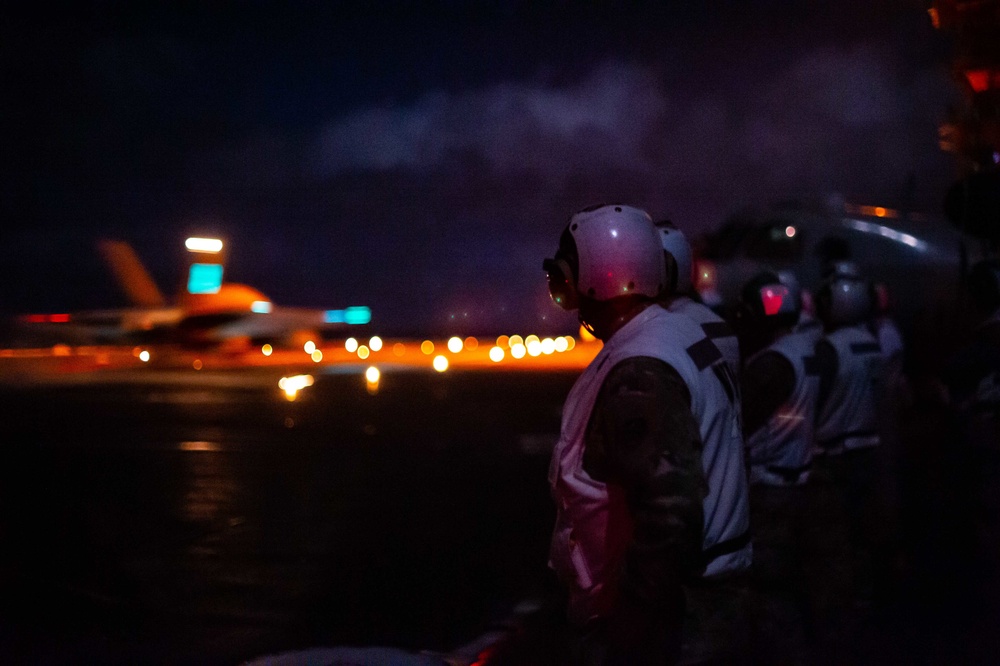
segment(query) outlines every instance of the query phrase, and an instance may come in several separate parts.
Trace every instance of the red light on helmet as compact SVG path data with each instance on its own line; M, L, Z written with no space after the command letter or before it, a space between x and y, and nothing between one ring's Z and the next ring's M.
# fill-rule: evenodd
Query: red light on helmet
M788 288L782 285L769 285L761 288L760 293L761 301L763 305L765 315L770 316L789 311L789 308L782 308L785 304L789 292Z

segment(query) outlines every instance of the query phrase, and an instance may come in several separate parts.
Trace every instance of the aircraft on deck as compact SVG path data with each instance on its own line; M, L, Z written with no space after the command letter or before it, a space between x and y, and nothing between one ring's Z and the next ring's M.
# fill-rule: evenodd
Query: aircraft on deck
M331 310L278 306L253 286L223 281L225 258L222 242L218 239L190 238L186 241L188 261L185 284L175 299L167 300L131 246L120 240L100 240L96 249L131 305L125 308L81 311L68 313L20 315L15 323L15 335L52 344L123 344L163 342L192 346L217 346L234 349L245 348L255 344L302 345L306 340L335 335L353 326L364 326L371 321L371 310L363 305Z

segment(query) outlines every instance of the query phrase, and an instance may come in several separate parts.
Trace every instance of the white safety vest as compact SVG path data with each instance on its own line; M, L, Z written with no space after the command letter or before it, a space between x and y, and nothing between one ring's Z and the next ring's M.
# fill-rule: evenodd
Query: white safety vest
M563 414L560 438L554 450L549 472L549 480L558 513L548 562L570 589L569 618L578 624L609 613L617 598L616 572L631 537L631 523L621 488L592 479L583 468L584 436L596 398L607 374L621 360L641 356L661 359L679 373L690 392L694 417L698 423L703 445L702 465L709 491L704 501L703 557L706 562L703 576L710 577L747 568L751 561L747 481L736 383L716 346L691 319L652 305L634 318L612 336L574 385L567 398Z
M741 365L741 357L738 339L735 333L728 323L708 307L685 296L681 296L672 300L667 306L668 311L685 315L695 321L702 329L705 335L710 338L722 354L725 360L729 364L734 376L739 377Z
M839 328L824 337L834 348L838 363L837 374L817 420L816 439L820 450L828 454L838 454L846 451L879 445L877 406L882 381L883 363L879 345L873 334L862 324Z
M811 464L817 403L819 394L819 375L815 357L815 336L809 330L787 334L752 358L767 352L776 352L789 361L794 369L795 383L789 398L776 411L763 426L750 436L747 442L750 464L750 482L776 486L800 485L807 481Z

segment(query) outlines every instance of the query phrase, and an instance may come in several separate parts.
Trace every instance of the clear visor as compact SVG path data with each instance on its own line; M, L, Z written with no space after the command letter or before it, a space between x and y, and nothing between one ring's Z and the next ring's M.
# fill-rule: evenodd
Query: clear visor
M550 296L555 304L567 311L577 309L578 305L577 291L573 283L571 269L565 260L556 258L543 260L543 269L546 271Z

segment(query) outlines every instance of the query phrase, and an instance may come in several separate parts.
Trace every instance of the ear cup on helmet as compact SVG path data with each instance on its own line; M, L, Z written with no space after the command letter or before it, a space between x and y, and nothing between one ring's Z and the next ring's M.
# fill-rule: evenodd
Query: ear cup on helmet
M689 242L684 233L667 219L656 224L664 254L664 262L666 267L668 288L669 293L690 293L693 289L693 253Z

